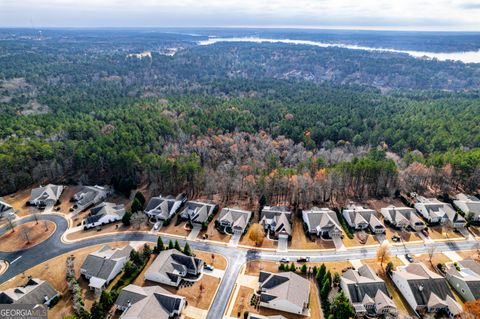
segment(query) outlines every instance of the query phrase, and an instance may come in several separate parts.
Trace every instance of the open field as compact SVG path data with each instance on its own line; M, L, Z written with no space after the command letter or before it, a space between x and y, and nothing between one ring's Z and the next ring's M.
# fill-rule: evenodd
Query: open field
M37 221L39 222L32 221L15 227L14 231L8 230L4 235L0 237L0 251L10 252L28 248L32 247L44 241L50 237L55 231L56 227L55 223L48 221Z

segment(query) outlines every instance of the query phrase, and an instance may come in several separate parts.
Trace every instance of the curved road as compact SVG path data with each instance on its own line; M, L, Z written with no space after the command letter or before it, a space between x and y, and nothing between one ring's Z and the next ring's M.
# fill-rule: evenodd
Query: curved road
M332 261L374 258L378 247L370 247L350 249L343 251L329 251L287 252L281 253L249 250L195 241L188 241L192 249L217 253L223 255L228 260L228 265L218 290L208 314L207 318L219 318L225 311L236 280L243 264L249 260L263 259L277 261L283 257L294 259L301 256L309 256L311 262ZM31 248L13 252L0 252L0 259L10 262L10 267L0 277L0 284L29 269L36 265L55 257L84 247L121 241L144 241L156 243L158 238L157 234L139 233L114 234L93 238L89 238L71 243L66 243L61 240L62 235L68 228L68 221L62 216L50 214L39 215L38 220L48 220L57 224L56 232L45 241ZM390 246L393 255L402 255L406 253L417 254L426 253L431 246L435 244L437 252L476 249L477 241L472 241L447 242L426 244L420 243ZM182 240L162 234L162 238L169 240L178 240L181 245L185 244L188 240ZM33 216L28 216L17 221L17 225L33 220ZM0 236L9 229L7 225L0 229Z

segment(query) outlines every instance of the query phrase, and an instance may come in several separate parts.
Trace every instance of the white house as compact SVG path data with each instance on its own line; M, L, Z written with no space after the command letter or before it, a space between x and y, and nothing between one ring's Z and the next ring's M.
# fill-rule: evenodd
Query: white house
M456 195L456 200L453 201L454 205L460 209L465 215L465 217L472 216L473 221L478 222L480 221L480 199L474 196L471 196L461 193Z
M249 222L252 216L252 212L233 208L223 208L221 211L217 220L220 227L222 227L224 231L235 234L242 234L244 233Z
M420 231L426 227L425 223L417 215L415 209L408 207L396 207L392 205L381 209L381 213L384 217L384 220L389 222L393 226L397 228L403 228L410 227L416 231Z
M292 272L272 273L262 271L259 275L260 306L263 307L277 310L299 315L308 316L310 312L309 310L310 290L310 282L306 279Z
M48 185L35 188L31 190L31 194L29 202L30 205L39 206L45 206L49 205L51 206L55 205L58 201L64 189L64 186L58 185L48 184Z
M385 228L378 218L376 216L376 212L372 209L364 208L364 207L351 204L346 207L343 211L343 215L345 219L350 227L356 230L364 230L368 228L375 234L381 234L385 233Z
M399 267L392 274L392 280L398 289L411 307L418 313L443 313L452 317L457 315L462 312L462 307L456 301L454 296L451 291L445 278L429 270L423 263L412 263L406 266Z
M337 238L341 237L343 232L335 212L327 208L320 208L314 207L310 210L306 210L302 212L303 221L308 232L309 233L325 239Z
M88 255L80 268L80 272L89 282L89 287L95 290L96 294L99 294L122 270L125 264L130 258L130 254L133 249L130 245L128 245L122 248L113 248L107 245L105 245L95 252L91 253Z
M451 205L446 203L442 202L435 198L426 198L422 196L418 196L416 199L415 207L420 214L427 220L431 223L443 223L447 222L455 229L463 229L467 221L455 211Z
M125 213L125 209L123 204L118 204L107 202L105 202L91 209L90 212L89 217L83 220L84 229L94 228L95 227L104 225L118 221L122 219Z

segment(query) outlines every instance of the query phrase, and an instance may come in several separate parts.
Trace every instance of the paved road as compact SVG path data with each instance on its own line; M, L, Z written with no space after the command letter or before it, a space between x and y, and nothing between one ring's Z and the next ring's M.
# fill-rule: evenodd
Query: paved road
M238 248L196 241L188 241L192 249L217 253L225 256L228 262L228 266L208 314L207 318L220 318L226 310L229 298L234 288L235 282L242 266L246 261L260 259L277 261L283 257L289 257L292 261L301 256L310 256L312 262L335 261L356 259L375 258L377 247L358 248L339 251L277 252L270 252L240 249ZM41 214L38 219L51 221L56 223L57 229L49 239L31 248L11 253L0 252L0 259L10 262L15 261L0 278L0 283L4 282L42 262L63 254L85 247L112 242L125 241L144 241L156 243L158 235L145 233L121 233L86 239L72 243L63 243L61 237L68 227L68 221L61 216L50 214ZM392 255L403 255L407 253L416 254L425 253L433 245L437 246L436 252L476 249L477 242L473 240L466 241L439 243L418 243L391 247ZM33 220L33 215L17 221L17 225ZM8 226L0 228L0 235L7 231ZM162 235L162 238L176 240L176 238ZM186 240L178 240L181 245L185 244Z

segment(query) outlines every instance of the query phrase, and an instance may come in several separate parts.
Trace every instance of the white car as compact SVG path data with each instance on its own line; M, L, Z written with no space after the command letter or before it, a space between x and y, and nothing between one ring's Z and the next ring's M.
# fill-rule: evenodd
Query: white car
M285 257L283 257L279 260L281 264L282 263L288 263L289 262L289 258Z
M153 227L155 231L156 230L159 230L160 226L161 226L162 222L159 221L155 223Z

